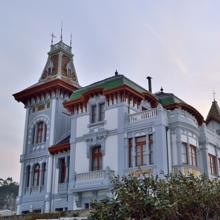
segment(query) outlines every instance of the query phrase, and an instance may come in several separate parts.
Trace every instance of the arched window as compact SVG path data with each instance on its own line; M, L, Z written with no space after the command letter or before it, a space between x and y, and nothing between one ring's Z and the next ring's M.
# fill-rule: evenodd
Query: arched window
M33 168L33 184L31 185L35 186L39 186L40 172L40 165L39 164L35 164Z
M41 143L46 142L46 139L47 127L45 123L46 122L41 121L39 122L34 126L33 131L33 135L32 142L33 144L37 144Z
M46 168L46 164L45 161L42 165L42 177L41 184L42 186L45 185L45 180Z
M91 169L92 171L101 170L102 168L102 157L101 146L94 146L96 147L92 148L91 157Z
M30 183L30 166L29 164L26 168L26 182L25 186L28 187L29 187Z

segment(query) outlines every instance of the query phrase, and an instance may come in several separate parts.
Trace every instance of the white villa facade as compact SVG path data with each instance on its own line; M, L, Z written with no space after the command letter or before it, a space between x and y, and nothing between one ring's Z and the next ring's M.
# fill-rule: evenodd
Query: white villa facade
M191 173L195 175L205 174L212 178L217 178L220 173L220 111L217 103L214 99L206 121L197 110L177 97L173 94L161 91L154 94L151 90L151 83L149 78L149 89L143 88L123 75L116 73L111 77L84 87L79 85L71 51L71 47L61 41L56 44L52 45L48 55L48 60L39 81L31 87L14 94L15 99L24 104L26 111L23 151L20 159L21 167L19 193L17 201L17 214L32 212L49 212L89 208L92 200L105 198L110 192L112 175L136 175L143 174L164 175L174 172Z

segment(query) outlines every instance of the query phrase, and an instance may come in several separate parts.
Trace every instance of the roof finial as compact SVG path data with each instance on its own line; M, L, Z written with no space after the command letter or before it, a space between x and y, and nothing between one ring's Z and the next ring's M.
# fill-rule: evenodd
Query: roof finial
M70 47L72 47L72 33L70 36Z
M215 101L215 97L216 93L214 89L213 94L213 101Z
M62 43L63 37L63 22L61 20L61 32L60 39Z
M162 94L164 90L162 86L161 87L160 91Z
M116 76L118 76L118 72L116 68L115 75Z
M53 33L52 31L51 38L51 47L53 44L53 39L56 37Z

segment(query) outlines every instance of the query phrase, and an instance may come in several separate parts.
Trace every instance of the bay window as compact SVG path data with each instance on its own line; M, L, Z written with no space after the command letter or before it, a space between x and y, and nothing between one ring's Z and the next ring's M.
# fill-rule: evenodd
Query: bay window
M135 166L140 166L149 165L153 164L153 136L154 135L150 134L145 136L136 137L134 141L134 147L133 145L133 138L129 138L128 141L128 167L132 167L133 165L133 160L135 160L134 163ZM132 156L134 153L134 157ZM134 148L134 151L133 149Z

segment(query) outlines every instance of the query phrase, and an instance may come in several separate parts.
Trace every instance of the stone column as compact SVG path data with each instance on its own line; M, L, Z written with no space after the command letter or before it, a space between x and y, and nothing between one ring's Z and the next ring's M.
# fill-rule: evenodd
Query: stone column
M51 211L51 206L50 208L51 202L51 193L52 177L52 172L53 172L52 168L53 156L51 155L49 155L47 166L47 181L46 190L45 201L46 199L45 206L45 213L47 213Z
M219 176L219 168L220 170L218 158L219 154L218 156L217 146L215 146L215 150L216 160L216 166L217 176Z
M135 138L133 134L132 137L133 135L132 140L132 167L135 167L136 165L136 156L135 153L136 155L135 150Z
M17 209L16 213L17 215L21 214L21 209L20 205L21 203L21 199L23 192L24 184L25 180L24 171L25 167L24 166L24 162L21 162L21 167L20 178L19 191L17 201Z
M52 188L53 170L53 156L49 154L47 166L48 167L47 172L47 183L46 190L45 201L46 199L45 206L45 212L47 213L51 211L51 192ZM56 99L54 96L53 99L51 101L51 117L50 132L49 147L53 145L55 141L55 122L56 104Z
M65 183L69 182L68 181L68 171L69 167L67 166L69 166L68 161L68 156L66 156L65 159L65 169L66 167L65 172Z
M30 164L30 175L29 188L30 193L32 191L33 177L33 164Z
M38 191L40 192L42 188L42 174L43 168L42 170L43 166L43 163L39 163L40 167L40 173L39 180L39 184Z
M146 148L146 153L147 159L146 157L147 161L146 159L147 162L147 165L151 164L150 163L150 158L149 160L150 155L149 144L149 139L148 135L150 134L146 134L145 139L146 139L145 150Z

